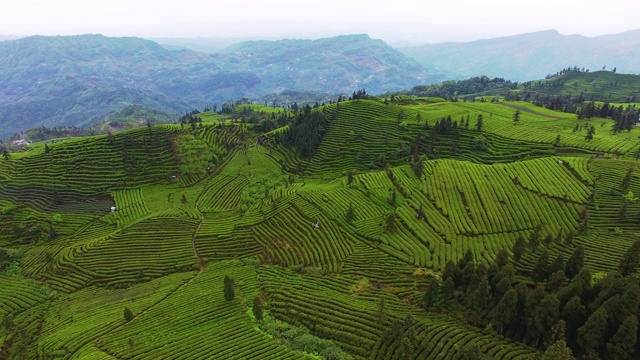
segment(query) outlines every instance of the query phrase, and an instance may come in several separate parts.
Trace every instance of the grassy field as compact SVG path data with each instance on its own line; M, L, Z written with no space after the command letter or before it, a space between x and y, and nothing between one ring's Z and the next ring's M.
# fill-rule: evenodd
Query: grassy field
M448 264L465 264L467 254L491 272L503 249L513 259L518 238L543 240L512 263L515 276L532 286L530 275L542 253L569 258L578 246L584 249L586 267L599 274L615 271L627 248L640 237L640 206L632 194L640 194L640 173L633 155L640 147L640 128L613 135L609 119L578 120L576 116L517 102L414 101L404 105L357 99L319 108L330 119L317 151L307 159L278 140L291 126L261 134L251 125L211 112L201 112L202 126L158 125L107 135L54 142L49 152L39 143L0 162L0 318L0 358L111 359L209 358L240 359L398 359L459 359L475 350L494 359L533 359L544 351L543 345L521 340L522 330L476 326L463 310L434 311L423 304L433 276L441 282ZM277 113L280 109L242 104L236 111ZM233 278L234 300L224 300L224 276ZM264 304L265 320L259 322L254 313L255 301ZM587 126L597 128L592 141L585 140ZM475 128L479 115L485 123L480 132ZM481 316L492 319L494 310L488 309ZM451 118L448 129L435 127ZM520 112L520 121L514 125L514 112ZM569 279L558 286L570 288Z

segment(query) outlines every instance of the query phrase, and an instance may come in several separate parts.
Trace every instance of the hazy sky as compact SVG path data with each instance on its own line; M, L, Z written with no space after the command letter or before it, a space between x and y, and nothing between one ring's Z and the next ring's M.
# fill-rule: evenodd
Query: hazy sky
M640 0L453 0L373 0L361 1L337 0L311 1L297 0L108 0L19 0L3 2L0 6L0 35L58 35L98 33L110 36L173 37L236 37L277 38L288 37L313 38L352 33L363 33L392 42L402 41L423 42L462 41L542 30L555 29L564 34L581 34L587 36L616 33L640 28Z

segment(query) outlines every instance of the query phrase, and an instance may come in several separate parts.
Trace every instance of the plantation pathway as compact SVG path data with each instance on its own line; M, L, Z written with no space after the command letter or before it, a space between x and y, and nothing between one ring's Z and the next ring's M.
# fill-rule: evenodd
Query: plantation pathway
M203 189L197 198L194 205L196 210L200 215L201 219L192 236L191 243L194 254L198 261L199 265L199 270L197 274L187 281L183 282L182 284L155 303L151 305L138 314L134 314L134 318L130 322L126 322L113 329L107 331L91 340L96 348L108 355L117 358L115 354L111 353L108 349L101 348L98 344L98 340L112 332L119 330L129 323L134 321L145 314L150 310L155 307L187 286L199 277L207 267L206 261L199 255L195 242L195 238L200 228L204 221L204 216L198 209L197 205L202 196L204 195L206 187L203 187Z
M195 242L195 237L204 221L204 217L201 213L201 218L200 222L194 232L192 236L191 242L194 253L198 261L199 265L199 273L202 273L206 267L207 263L201 258L197 250L197 248Z

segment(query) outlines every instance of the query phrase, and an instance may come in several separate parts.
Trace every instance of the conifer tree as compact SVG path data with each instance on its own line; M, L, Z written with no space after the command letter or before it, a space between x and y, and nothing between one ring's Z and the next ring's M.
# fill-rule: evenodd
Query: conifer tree
M516 109L513 116L514 125L518 124L520 121L520 114L521 114L519 109Z
M356 217L356 213L352 203L349 203L349 206L345 214L346 219L348 223L352 223L355 219Z
M628 250L620 261L619 268L619 272L624 276L628 276L635 272L640 264L640 240L636 240Z
M539 282L547 279L549 275L549 255L547 250L544 250L538 258L535 264L531 273L531 278L534 280Z
M580 245L574 249L574 251L567 261L565 268L565 273L567 277L571 279L575 276L580 273L584 265L584 248Z
M515 242L513 251L514 255L514 261L517 263L524 254L525 254L527 246L526 241L523 236L519 236Z
M475 127L476 131L481 132L482 132L484 124L484 118L482 114L479 114L477 118Z
M124 310L124 318L126 322L129 322L134 319L134 315L132 311L127 307L125 307Z
M607 354L610 359L615 360L621 360L630 359L635 351L637 353L635 346L637 341L638 325L638 319L636 315L631 315L625 319L607 345Z
M494 315L491 323L495 326L495 329L503 333L509 325L515 318L517 314L517 310L518 296L516 290L512 288L506 292L499 302L495 309Z
M598 308L588 319L584 325L578 329L578 344L584 349L588 349L597 350L603 345L607 331L607 321L608 313L602 308Z
M477 286L468 298L466 314L467 319L472 325L479 326L483 325L483 320L482 316L491 300L491 290L486 275L481 277Z
M259 295L257 295L254 299L252 309L253 314L257 321L262 321L263 319L263 304L261 299Z
M226 301L231 301L235 298L234 283L233 279L227 275L225 275L224 280L224 297Z
M621 183L621 187L622 193L627 193L632 180L633 174L633 169L631 166L627 171Z
M427 289L424 296L424 308L428 311L433 311L441 297L441 293L442 291L441 286L438 280L433 276L431 276L428 285Z

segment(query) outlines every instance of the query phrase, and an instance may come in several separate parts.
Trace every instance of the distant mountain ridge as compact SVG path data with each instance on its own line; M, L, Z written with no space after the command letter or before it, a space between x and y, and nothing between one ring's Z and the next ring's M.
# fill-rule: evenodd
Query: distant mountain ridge
M400 48L402 52L414 58L425 67L438 69L450 78L459 79L484 75L491 77L499 77L518 81L537 80L569 66L599 70L604 66L610 68L617 67L618 71L626 73L640 73L640 29L617 34L592 37L587 37L580 35L562 35L556 29L510 36L469 42L435 44Z
M413 59L392 48L383 41L371 39L368 35L345 35L325 39L309 40L249 41L227 47L214 55L221 62L223 67L239 71L251 71L265 81L277 84L277 91L288 89L322 90L334 93L364 87L371 93L378 93L401 88L408 83L419 83L430 82L421 66Z
M243 97L254 97L289 89L335 93L349 93L363 87L372 92L403 89L428 81L421 66L412 59L379 40L373 40L366 35L344 36L313 41L296 40L251 42L237 44L214 55L185 50L168 50L154 42L138 38L112 38L99 35L79 35L50 37L38 36L0 42L0 137L5 137L15 132L38 126L85 126L131 103L139 104L177 113Z

